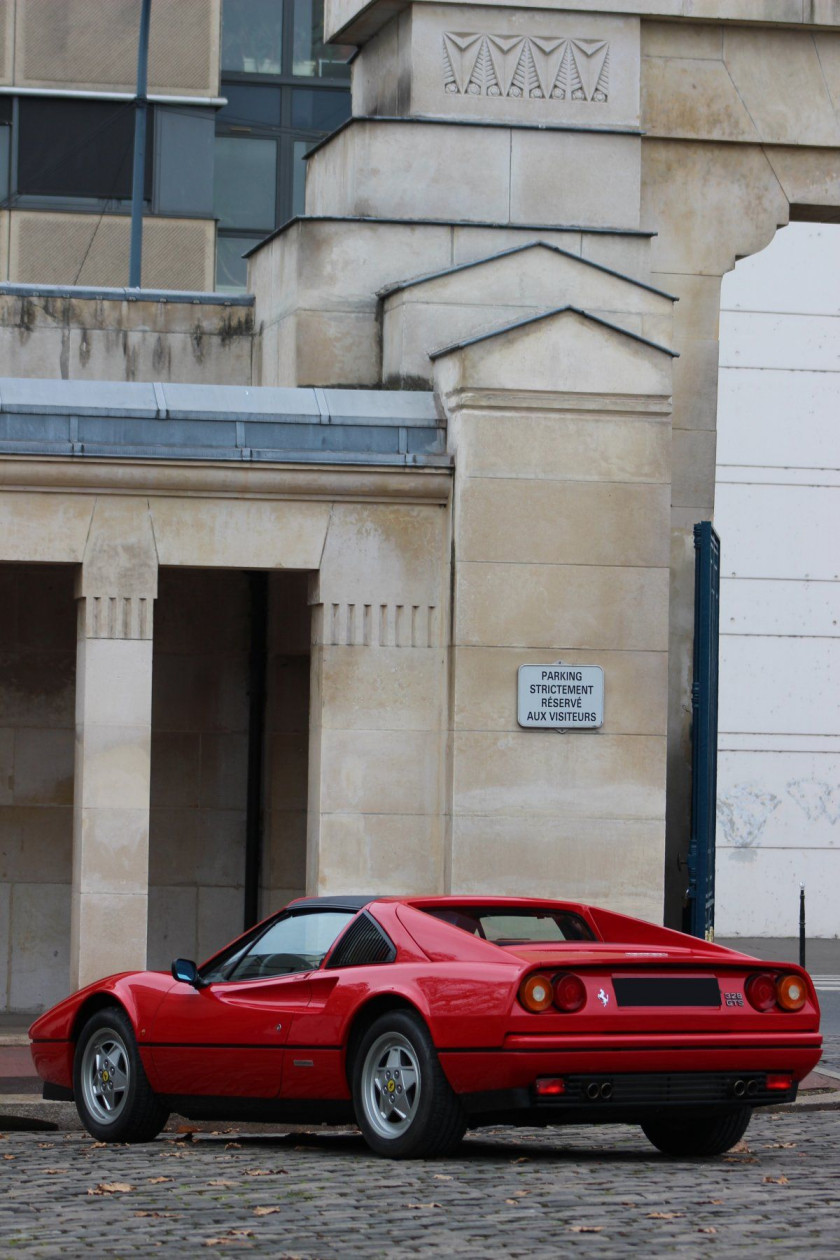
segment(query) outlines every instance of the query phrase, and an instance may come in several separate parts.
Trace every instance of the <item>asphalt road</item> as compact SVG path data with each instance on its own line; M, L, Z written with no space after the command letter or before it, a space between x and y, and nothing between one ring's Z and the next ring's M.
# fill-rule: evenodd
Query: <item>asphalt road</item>
M467 1137L456 1159L395 1163L372 1157L356 1133L328 1131L270 1136L234 1133L168 1134L145 1146L104 1147L83 1134L10 1133L0 1138L0 1253L1 1257L197 1256L245 1251L282 1260L368 1260L416 1255L477 1260L492 1257L574 1257L683 1256L691 1260L734 1255L779 1260L797 1253L834 1258L840 1251L840 1111L795 1109L785 1112L758 1112L740 1148L713 1161L669 1160L657 1154L637 1129L625 1126L522 1131L484 1130Z

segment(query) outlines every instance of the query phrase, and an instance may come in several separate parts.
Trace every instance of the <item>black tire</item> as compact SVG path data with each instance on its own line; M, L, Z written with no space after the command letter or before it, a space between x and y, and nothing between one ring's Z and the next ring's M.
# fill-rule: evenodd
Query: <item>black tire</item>
M395 1010L378 1017L364 1033L353 1057L351 1080L354 1106L358 1124L367 1143L376 1154L398 1159L429 1158L452 1153L460 1143L466 1128L466 1120L459 1100L444 1076L427 1027L418 1014L405 1010Z
M87 1131L100 1141L136 1143L153 1140L166 1124L169 1113L150 1086L143 1067L130 1021L123 1010L117 1007L109 1007L96 1012L85 1023L77 1042L74 1060L74 1093L78 1114Z
M641 1127L649 1141L666 1155L681 1157L710 1157L720 1155L733 1147L743 1136L750 1122L752 1111L751 1107L742 1107L735 1110L696 1118L686 1115L677 1120L643 1123Z

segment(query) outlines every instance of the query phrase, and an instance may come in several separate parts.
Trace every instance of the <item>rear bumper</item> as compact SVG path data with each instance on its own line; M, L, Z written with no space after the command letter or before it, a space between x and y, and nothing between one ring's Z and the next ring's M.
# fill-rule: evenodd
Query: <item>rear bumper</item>
M785 1090L767 1088L767 1073L692 1072L688 1073L596 1073L564 1076L564 1093L545 1097L538 1096L534 1087L461 1094L462 1105L474 1124L503 1123L533 1126L569 1123L639 1123L654 1117L661 1119L669 1115L692 1115L793 1102L797 1094L797 1082Z
M819 1033L806 1033L794 1036L761 1037L757 1036L634 1036L606 1039L509 1036L503 1048L437 1051L441 1065L456 1094L524 1088L530 1089L537 1077L550 1075L748 1072L791 1072L796 1080L802 1080L818 1063L823 1042Z

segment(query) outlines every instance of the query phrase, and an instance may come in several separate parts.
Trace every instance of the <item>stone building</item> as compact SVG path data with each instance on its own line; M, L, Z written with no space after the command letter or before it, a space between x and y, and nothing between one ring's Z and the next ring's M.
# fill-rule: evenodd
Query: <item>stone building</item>
M304 209L250 252L246 294L186 292L211 285L215 233L199 160L219 91L218 6L201 4L190 83L173 80L172 55L190 0L154 0L151 79L160 97L175 97L177 141L162 140L153 160L143 291L124 291L112 257L92 276L19 266L27 213L61 266L82 206L21 208L11 171L7 281L0 291L0 573L2 584L0 1006L32 1010L101 973L211 950L255 914L305 890L544 892L600 901L651 918L680 922L688 830L694 523L713 516L720 277L791 218L832 218L840 204L840 4L765 0L579 0L574 8L327 0L326 35L358 51L352 62L352 116L308 155ZM557 661L604 670L603 725L561 733L518 725L517 669ZM281 174L295 169L293 94L310 67L333 61L242 54L242 76L270 78L276 134L247 137L275 145L261 213L279 215ZM19 101L53 90L28 68L37 4L4 4L7 94ZM123 250L127 226L106 196L88 258L109 226ZM180 201L176 214L154 199L167 186ZM220 196L247 174L233 162ZM202 241L194 271L184 233ZM332 70L320 92L343 90ZM175 243L156 256L155 232Z

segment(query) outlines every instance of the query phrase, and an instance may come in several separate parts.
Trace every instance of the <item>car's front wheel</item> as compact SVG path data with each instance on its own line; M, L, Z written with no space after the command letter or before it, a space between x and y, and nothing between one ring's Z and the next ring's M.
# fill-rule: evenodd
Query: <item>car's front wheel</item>
M722 1114L690 1118L686 1115L675 1121L654 1121L642 1124L642 1130L651 1143L667 1155L682 1157L713 1157L731 1149L743 1136L751 1119L752 1107L742 1107Z
M95 1013L85 1024L78 1039L74 1061L74 1092L78 1113L86 1129L101 1142L140 1142L153 1140L164 1126L169 1113L151 1088L143 1067L130 1021L120 1008L110 1007Z
M352 1066L353 1099L357 1120L367 1143L376 1153L395 1158L427 1158L452 1153L461 1140L467 1126L461 1105L443 1073L428 1031L420 1016L407 1010L396 1010L381 1016L367 1029L358 1046Z

